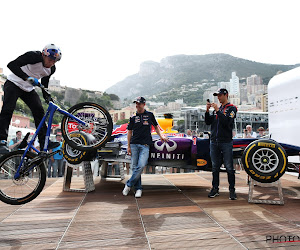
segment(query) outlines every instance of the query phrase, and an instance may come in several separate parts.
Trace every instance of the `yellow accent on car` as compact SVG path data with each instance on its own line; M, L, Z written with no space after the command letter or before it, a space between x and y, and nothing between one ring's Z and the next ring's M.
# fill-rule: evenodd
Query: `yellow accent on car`
M158 118L156 119L159 125L164 131L161 133L178 133L178 131L172 129L174 124L172 118ZM156 134L156 132L155 132L151 134Z
M279 149L283 156L284 162L283 166L280 172L281 174L283 172L286 166L286 157L284 153L280 147Z
M197 159L197 166L205 166L207 163L207 161L203 159Z
M255 144L253 144L247 151L245 158L245 163L247 168L249 168L248 162L247 157L248 159L248 155L251 149L255 146L257 145Z
M275 148L276 146L276 145L272 143L258 142L258 146L266 147Z

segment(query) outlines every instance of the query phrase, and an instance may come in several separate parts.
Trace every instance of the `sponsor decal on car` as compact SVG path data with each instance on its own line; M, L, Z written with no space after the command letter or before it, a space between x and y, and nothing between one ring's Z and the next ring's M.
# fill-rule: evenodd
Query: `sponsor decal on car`
M258 142L258 146L267 147L274 148L277 146L275 144L271 143Z
M203 166L207 165L207 161L203 159L197 159L197 166Z
M162 151L164 150L162 149L166 148L167 151L170 152L176 150L177 147L177 143L175 141L171 140L167 141L169 142L164 142L160 145L159 146L159 142L162 142L158 140L156 142L155 140L154 146L157 150Z
M178 138L176 139L170 139L166 142L160 141L162 140L157 140L155 141L152 149L150 155L150 159L161 159L180 160L184 160L187 153L190 152L190 140L189 140L182 138Z

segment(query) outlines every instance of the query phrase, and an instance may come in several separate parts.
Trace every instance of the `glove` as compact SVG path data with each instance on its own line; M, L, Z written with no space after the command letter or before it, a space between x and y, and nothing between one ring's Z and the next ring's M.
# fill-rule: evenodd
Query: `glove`
M44 89L42 89L42 93L43 97L48 104L49 101L53 101L51 97L51 94L49 93Z
M40 84L37 78L32 77L28 77L27 80L27 81L33 85L34 86L40 86Z

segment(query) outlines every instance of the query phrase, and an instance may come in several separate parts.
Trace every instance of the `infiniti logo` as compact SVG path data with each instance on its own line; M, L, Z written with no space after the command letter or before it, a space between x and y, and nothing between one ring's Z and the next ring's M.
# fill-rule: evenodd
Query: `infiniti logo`
M162 141L159 140L155 141L154 146L157 150L162 151L163 151L164 147L166 147L167 151L170 152L176 150L177 146L177 143L174 141L169 139L169 141L168 142L164 142L160 145L157 144ZM168 144L171 143L171 145Z

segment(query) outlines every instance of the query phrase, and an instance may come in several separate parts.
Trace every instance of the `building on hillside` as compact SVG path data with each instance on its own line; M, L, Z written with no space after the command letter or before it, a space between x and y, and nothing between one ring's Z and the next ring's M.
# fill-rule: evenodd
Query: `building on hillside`
M48 88L50 91L54 91L58 92L65 91L65 87L60 85L60 80L55 79L55 77L52 78L54 79L49 80L49 83Z
M146 101L148 106L151 106L151 108L159 107L160 106L164 106L164 102L158 102L150 101Z
M180 104L184 105L184 103L183 99L176 99L175 102Z
M230 95L234 95L236 98L240 98L240 92L239 77L236 76L236 72L232 72L232 78L230 80L229 88L228 90Z
M169 102L167 105L168 108L172 111L180 110L181 108L182 107L187 105L185 104L182 103L182 104L175 101L176 102Z
M249 94L253 94L257 93L258 89L260 89L263 87L259 87L257 86L263 85L262 77L260 76L255 75L251 75L249 78L248 76L246 81L247 83L247 93Z
M213 86L209 88L204 91L203 96L203 102L206 102L207 99L210 99L211 102L216 102L218 101L217 97L213 96L213 93L217 91L219 87L217 86Z
M256 106L256 95L254 94L248 94L248 100L247 104L254 105L252 106Z
M11 125L15 127L22 128L30 128L30 118L26 116L21 115L13 114L10 124Z
M218 82L218 88L224 88L228 90L229 92L230 86L230 82Z
M263 94L262 103L262 108L263 112L268 112L268 94Z
M49 86L60 86L60 80L55 79L55 77L54 77L50 80L49 81Z
M248 102L248 98L247 87L246 83L241 83L240 86L240 103L242 104L246 104Z
M134 113L135 115L136 109L134 105L132 105L127 107L120 109L122 110L110 110L109 112L112 118L114 124L119 120L129 119Z
M255 97L255 103L256 107L260 110L263 110L264 96L263 94L257 94Z
M87 97L92 99L95 98L101 98L103 96L103 92L99 91L88 91L87 93Z
M234 105L236 106L240 105L240 98L235 95L229 95L229 102Z

